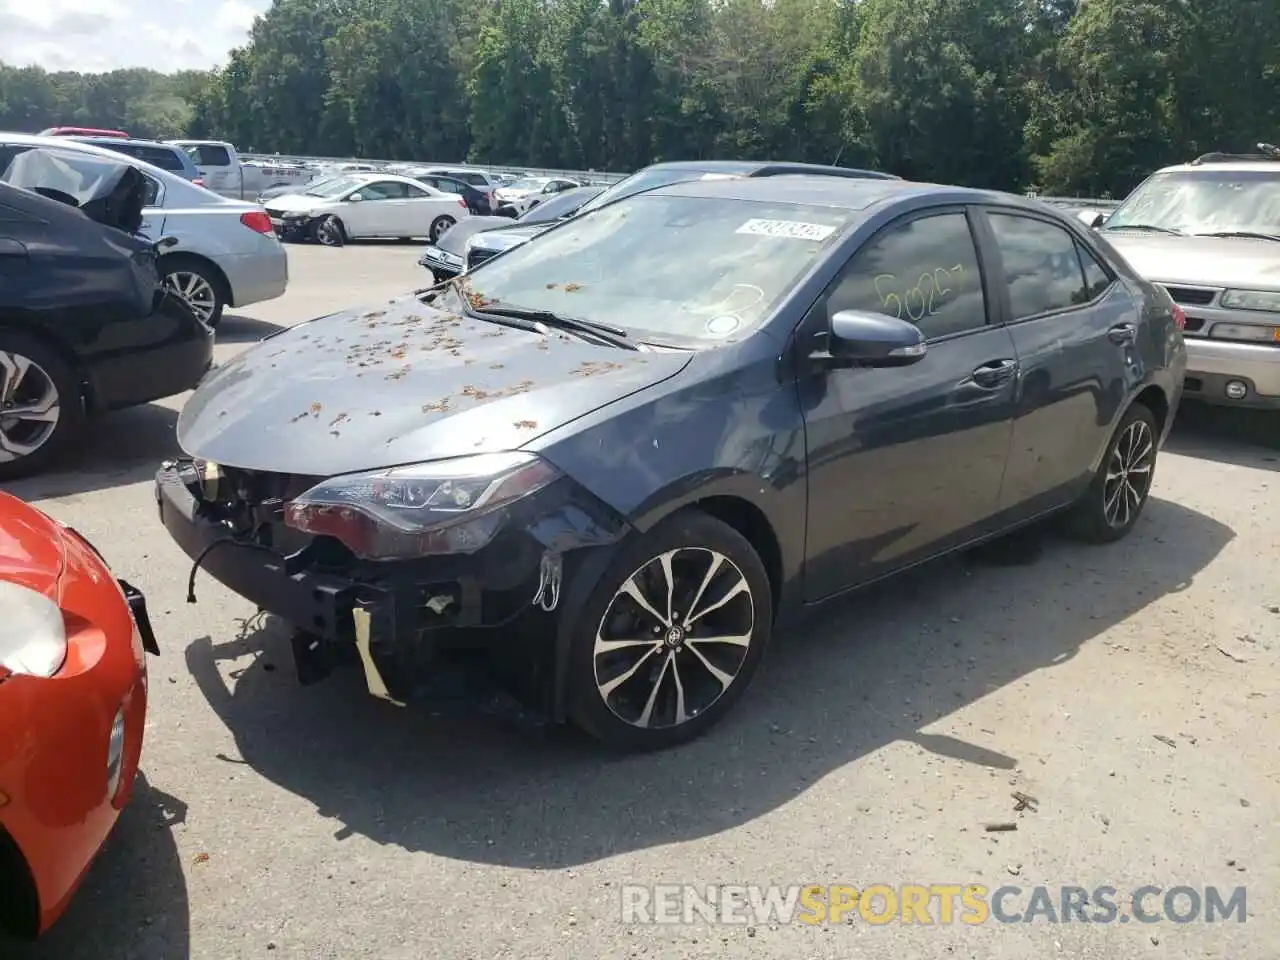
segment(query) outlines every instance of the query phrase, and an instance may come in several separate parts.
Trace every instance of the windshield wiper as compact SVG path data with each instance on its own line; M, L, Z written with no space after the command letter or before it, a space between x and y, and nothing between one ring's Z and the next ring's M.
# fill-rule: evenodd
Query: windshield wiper
M627 332L622 328L607 324L568 316L545 310L500 304L486 304L477 311L494 316L526 321L549 328L570 331L593 338L608 345L627 350L640 350L639 346L628 338Z
M1260 232L1248 231L1216 231L1192 234L1193 236L1202 237L1237 238L1242 238L1266 240L1280 242L1280 235L1270 234Z
M1172 235L1183 236L1183 232L1176 229L1147 224L1119 224L1115 225L1105 225L1104 230L1132 230L1156 232Z

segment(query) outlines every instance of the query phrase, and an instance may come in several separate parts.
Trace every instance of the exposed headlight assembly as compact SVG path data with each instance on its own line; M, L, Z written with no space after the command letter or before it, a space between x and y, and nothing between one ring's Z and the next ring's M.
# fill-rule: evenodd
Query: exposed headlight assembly
M443 554L475 552L490 543L502 527L505 507L546 487L561 475L554 467L532 454L514 452L472 456L357 474L341 475L323 481L290 502L285 509L285 524L299 531L336 538L362 559L396 560Z
M1220 302L1223 307L1227 308L1266 312L1280 312L1280 291L1234 290L1228 290L1222 294Z
M45 678L53 676L63 666L67 651L67 636L62 612L55 603L42 594L11 582L0 581L0 611L4 611L0 623L0 667L11 673Z

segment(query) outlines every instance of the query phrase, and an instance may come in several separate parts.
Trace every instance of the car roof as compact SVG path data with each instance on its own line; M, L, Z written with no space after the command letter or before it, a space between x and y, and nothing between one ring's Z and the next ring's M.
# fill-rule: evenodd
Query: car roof
M647 191L639 197L658 195L718 198L748 201L805 204L863 210L886 201L933 196L944 202L963 203L996 203L1023 207L1040 212L1050 207L1024 197L979 189L902 180L863 179L822 175L783 175L767 177L745 177L684 181Z
M75 135L73 136L63 136L56 138L63 141L69 140L76 142L95 144L102 143L134 145L169 149L177 154L188 156L179 145L162 141L140 138L120 138L98 135Z
M0 144L84 153L116 163L123 163L139 167L148 176L164 184L167 192L171 190L177 191L179 196L185 197L203 206L211 205L218 201L225 201L225 206L242 202L223 198L195 186L188 180L174 173L132 156L87 142L64 136L44 136L20 133L0 132Z
M1260 159L1256 160L1234 160L1195 162L1173 165L1162 168L1156 172L1160 174L1180 172L1193 172L1216 171L1227 173L1256 172L1268 172L1280 176L1280 163L1273 159Z
M806 163L782 161L707 160L694 161L675 161L656 163L644 169L649 170L680 170L704 173L721 173L740 177L755 178L787 174L819 174L849 178L866 178L892 180L900 179L893 175L879 171Z

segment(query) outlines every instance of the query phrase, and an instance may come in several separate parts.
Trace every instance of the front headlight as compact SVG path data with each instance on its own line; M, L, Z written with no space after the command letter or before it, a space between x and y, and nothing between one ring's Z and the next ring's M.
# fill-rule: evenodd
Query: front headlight
M0 643L0 667L12 673L46 678L54 675L64 663L67 651L67 636L62 612L56 604L40 593L7 581L0 581Z
M534 455L516 452L478 455L358 474L337 476L321 482L289 503L285 511L285 523L304 533L334 537L363 559L378 560L410 559L431 555L475 552L491 542L501 528L507 506L544 488L561 475L554 467Z
M1221 306L1228 308L1267 312L1280 312L1280 291L1228 290L1221 297Z

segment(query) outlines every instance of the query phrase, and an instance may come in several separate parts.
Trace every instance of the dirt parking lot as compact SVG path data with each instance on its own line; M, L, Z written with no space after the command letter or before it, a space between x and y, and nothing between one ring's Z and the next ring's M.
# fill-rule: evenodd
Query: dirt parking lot
M1274 958L1280 934L1280 576L1280 422L1188 409L1160 460L1152 501L1133 536L1112 548L1084 548L1048 536L944 562L853 599L804 631L777 638L768 665L733 716L705 739L667 754L608 757L583 737L471 699L405 711L367 697L354 674L299 690L283 636L250 620L253 609L202 576L196 606L185 603L188 562L158 525L149 476L170 451L179 398L103 420L76 466L10 488L85 532L148 597L163 653L151 662L152 702L136 799L61 925L36 948L0 948L0 955L47 960L530 958L714 957L881 958L925 957ZM647 924L621 910L630 885L969 885L1012 887L1001 913L1017 920L1043 885L1060 916L1060 888L1113 886L1122 905L1136 888L1154 886L1145 910L1156 915L1171 887L1247 891L1247 919L1142 922L1125 908L1113 923L964 921L869 922L857 908L834 923ZM385 298L425 282L415 247L363 245L339 249L292 247L289 295L226 318L218 352L223 360L279 326ZM1183 890L1174 912L1189 916L1191 895ZM1014 791L1035 798L1021 812Z

